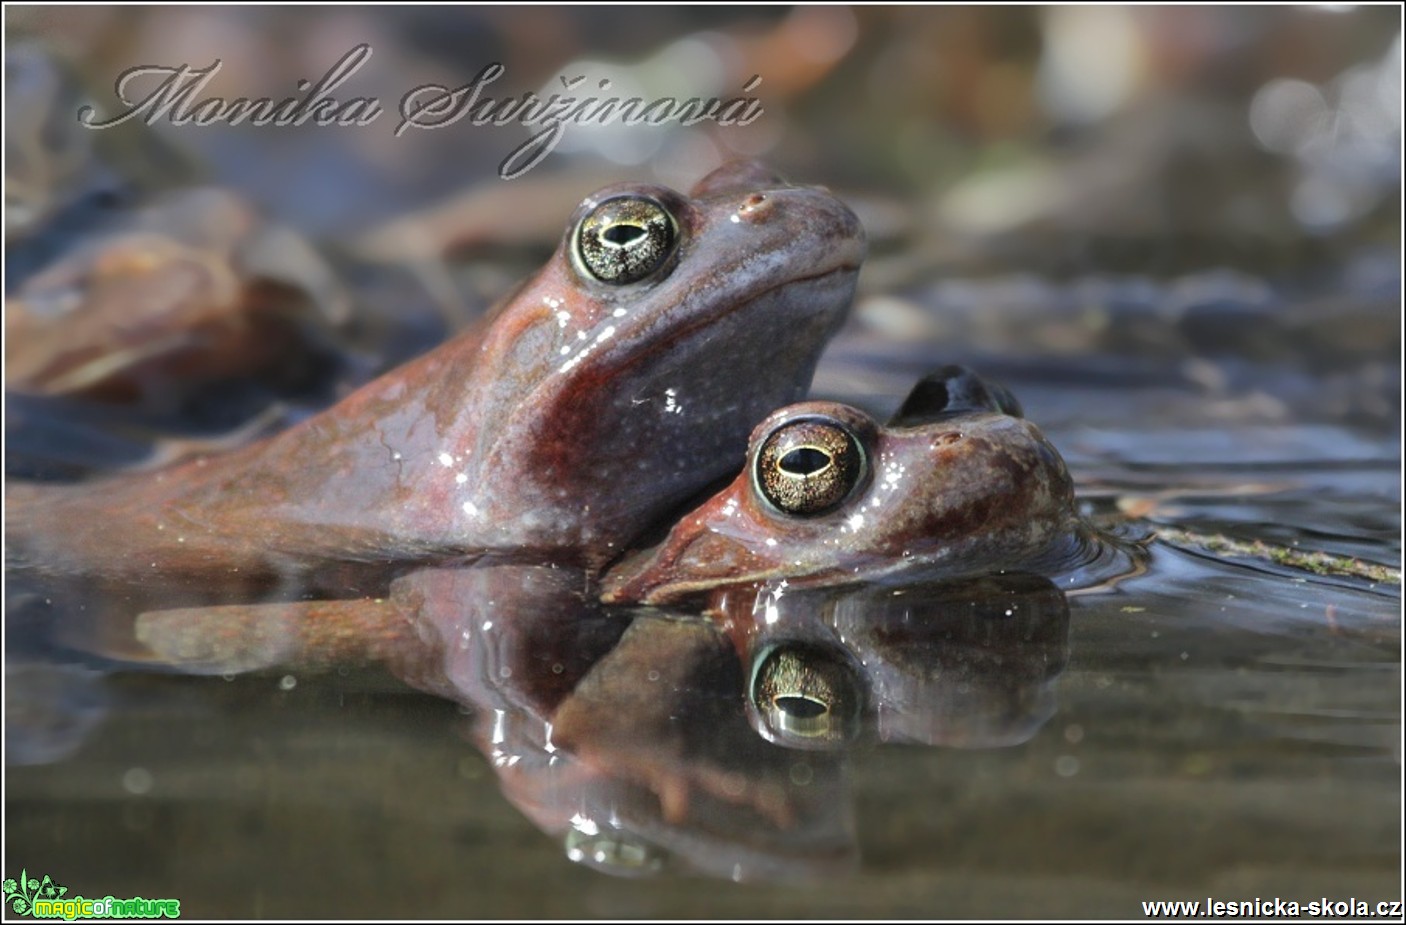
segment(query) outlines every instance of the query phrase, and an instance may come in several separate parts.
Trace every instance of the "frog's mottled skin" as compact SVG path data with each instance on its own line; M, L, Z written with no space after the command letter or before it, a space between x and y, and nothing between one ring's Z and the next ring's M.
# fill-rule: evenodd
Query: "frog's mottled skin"
M663 604L723 587L786 580L790 585L843 584L923 565L929 577L956 577L1020 568L1043 571L1069 564L1071 549L1085 543L1089 531L1075 511L1073 485L1062 459L1034 425L1016 416L985 410L949 415L913 426L881 426L856 408L829 402L805 402L775 412L755 429L745 470L725 489L681 520L658 548L625 561L605 578L605 602ZM751 470L763 440L782 423L818 416L845 423L865 447L868 471L843 504L817 516L793 516L777 510L760 497Z
M90 574L118 580L237 578L304 592L316 574L339 567L322 585L332 587L351 574L343 565L404 566L490 555L552 557L597 566L611 559L642 530L735 465L752 424L772 409L804 395L821 349L845 315L865 248L863 232L852 212L825 190L790 186L757 164L724 166L699 183L690 198L654 185L622 185L604 189L581 204L552 260L475 328L358 391L331 409L265 442L151 473L62 488L8 485L7 535L11 561L45 572ZM620 194L649 195L673 212L680 242L667 266L639 283L612 287L586 275L572 258L576 224L601 201Z

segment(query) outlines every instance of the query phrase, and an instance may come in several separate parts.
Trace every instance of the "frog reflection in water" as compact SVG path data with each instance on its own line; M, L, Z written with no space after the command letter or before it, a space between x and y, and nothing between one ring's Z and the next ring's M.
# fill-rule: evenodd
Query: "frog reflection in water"
M544 614L584 628L595 609L595 576L647 528L736 464L747 428L771 409L802 394L818 354L848 305L864 240L853 215L825 192L786 186L757 166L728 167L701 182L690 201L660 188L613 187L584 202L556 258L480 327L270 442L158 472L65 489L12 487L7 532L27 577L86 575L135 589L110 599L131 607L156 586L136 634L161 660L189 670L227 671L366 658L385 662L413 684L479 708L481 723L524 711L547 753L574 753L588 779L625 780L653 795L665 824L697 818L708 801L740 807L791 833L803 818L776 774L790 765L771 751L758 781L743 767L687 762L689 735L648 684L685 692L696 666L726 638L707 622L665 632L653 620L606 631L540 692L505 687L494 659L525 656L518 633ZM911 410L887 430L843 405L809 403L775 412L754 435L752 458L739 481L678 525L660 549L628 560L600 582L606 601L659 603L707 593L736 650L752 652L759 624L730 614L765 582L837 583L927 564L948 578L1019 566L1058 572L1087 540L1062 463L1034 429L997 404L949 402L977 381L948 373L942 402ZM751 682L765 735L784 744L797 728L788 704L819 702L833 717L801 732L813 744L848 738L852 730L813 687L785 688L789 677L817 679L836 690L833 670L795 671L795 652L786 660L766 659ZM637 721L672 738L673 747L653 748L620 732ZM350 587L367 596L316 601ZM497 728L483 740L490 753L504 742ZM645 663L675 667L641 680ZM745 380L716 371L747 369Z
M476 328L355 393L330 410L266 442L160 471L67 487L8 485L7 532L11 558L29 573L161 585L166 601L285 599L343 593L348 585L373 591L411 567L497 555L525 555L599 568L653 522L730 469L756 419L805 392L820 350L844 317L864 253L864 235L853 213L824 190L790 186L756 163L724 166L699 182L689 198L655 185L622 185L602 190L580 205L553 259ZM723 369L746 370L746 377L715 374Z
M1009 394L960 368L949 367L922 381L887 428L847 406L810 402L777 411L755 430L744 474L677 526L661 547L620 565L605 577L605 601L681 601L690 597L714 619L703 621L641 613L630 622L597 607L559 572L488 569L449 580L477 580L472 614L444 612L436 628L450 654L443 683L477 706L479 746L492 758L506 794L543 830L563 837L568 857L614 873L637 874L668 866L737 879L820 878L845 872L858 861L842 750L867 731L883 741L959 747L1000 747L1026 742L1054 712L1053 682L1067 661L1068 603L1049 579L1026 573L960 578L1006 567L1059 572L1087 561L1097 539L1074 511L1072 486L1062 463ZM855 510L873 509L871 464L903 472L886 489L884 514L867 530L853 520ZM721 536L742 552L730 557L693 556L701 537ZM747 690L745 714L736 694Z
M773 438L796 422L847 422L865 459L905 459L915 489L891 494L888 515L900 523L925 523L937 512L959 524L986 520L993 529L939 537L911 536L898 574L889 558L890 530L847 531L843 543L824 543L814 531L797 546L800 560L731 574L671 553L682 531L695 531L728 502L768 504L763 477L745 476L680 524L666 543L607 574L605 597L616 602L650 597L666 574L714 619L601 608L582 570L529 564L422 570L395 581L386 600L322 605L314 619L296 619L286 608L233 607L147 613L137 625L140 638L172 664L214 672L359 661L382 661L411 684L474 707L475 735L510 798L544 830L564 838L569 856L620 874L652 870L669 858L686 869L745 879L827 876L849 868L856 860L841 752L868 726L884 741L967 747L1011 746L1030 738L1053 711L1052 681L1065 662L1068 609L1063 595L1046 579L1028 574L951 580L984 571L982 561L1056 570L1078 563L1088 531L1076 515L1065 469L1034 428L1009 414L1015 403L963 369L950 368L924 382L890 427L880 427L853 408L809 402L774 413L754 434L748 471L786 459ZM858 477L810 511L776 509L767 535L750 538L788 541L795 526L843 528L873 480ZM939 452L957 432L974 448L956 456ZM1028 488L1002 481L1016 467ZM736 694L748 690L746 713Z
M265 667L300 670L333 664L380 661L409 683L471 707L471 732L509 799L544 831L562 839L569 857L617 874L647 873L664 866L739 880L805 879L843 874L858 861L844 750L867 733L883 741L976 749L1020 744L1035 734L1054 711L1053 683L1067 659L1068 604L1047 579L1027 575L909 584L872 584L761 595L753 608L731 594L732 639L716 622L677 612L620 612L583 595L580 571L545 566L496 565L415 573L397 587L399 608L339 607L324 619L285 623L266 607L148 612L137 627L144 640L179 668L223 673ZM798 711L798 702L819 704L819 711ZM749 691L746 712L737 692Z

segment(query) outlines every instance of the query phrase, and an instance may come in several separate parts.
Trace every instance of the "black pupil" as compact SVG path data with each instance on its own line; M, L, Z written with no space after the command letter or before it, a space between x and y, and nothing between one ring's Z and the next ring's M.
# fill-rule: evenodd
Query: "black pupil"
M795 475L806 476L822 470L830 464L830 457L822 451L811 447L801 447L793 450L784 455L779 462L780 469Z
M827 713L827 707L822 703L808 697L794 696L784 696L775 698L773 702L776 707L788 716L799 719L810 719Z
M607 242L619 246L624 246L646 235L646 230L637 225L620 223L612 226L601 233L601 238Z

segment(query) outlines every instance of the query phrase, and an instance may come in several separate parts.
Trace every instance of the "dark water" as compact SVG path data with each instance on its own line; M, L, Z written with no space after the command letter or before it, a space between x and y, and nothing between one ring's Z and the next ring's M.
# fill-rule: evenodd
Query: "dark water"
M1401 897L1402 741L1399 124L1363 128L1361 85L1400 46L1399 26L1365 13L1183 13L1182 31L1148 27L1141 45L1156 93L1093 123L1030 112L1040 41L1054 42L1059 14L869 10L854 20L855 50L823 80L762 44L776 65L776 110L790 128L768 150L803 180L848 181L872 242L854 318L823 359L813 391L887 417L921 375L957 362L1005 382L1069 463L1090 519L1148 547L1145 563L1122 579L982 589L969 600L921 584L853 589L796 609L807 642L837 643L872 721L852 746L827 750L766 743L744 704L761 643L739 657L719 633L689 614L574 614L579 601L517 613L541 619L540 635L502 636L474 650L500 680L467 674L476 710L407 686L396 673L444 688L418 665L325 664L306 652L233 639L244 673L220 674L238 659L207 638L181 669L103 659L53 632L84 614L52 614L14 585L7 596L5 878L48 875L74 895L179 898L184 917L1139 917L1143 899L1387 900ZM141 460L170 428L192 441L275 430L325 404L340 390L425 347L539 262L573 203L539 186L524 225L490 221L483 246L441 266L372 266L348 254L347 236L490 173L505 146L420 135L391 150L376 135L171 133L213 175L314 236L362 312L323 381L204 392L180 409L82 409L64 399L7 397L8 475L72 479ZM178 42L196 61L225 53L233 85L276 94L354 39L376 44L383 96L497 54L546 83L566 61L604 52L638 62L662 42L708 27L739 42L785 24L782 13L678 21L653 13L630 42L600 21L541 11L529 31L509 14L419 15L204 14L170 8L161 16L38 17L28 25L108 67ZM1069 201L1002 229L962 225L948 186L1024 157L1054 171ZM690 776L688 824L671 823L658 795L636 779L596 779L569 756L544 751L542 714L571 684L590 685L592 711L555 732L576 736L600 767ZM1288 64L1297 61L1287 99L1338 113L1337 148L1250 138L1246 114ZM47 232L7 242L8 291L67 246L74 225L123 206L80 196L64 203ZM278 25L302 57L268 78L252 53ZM585 679L604 659L671 692ZM653 179L690 166L687 146L663 148ZM625 830L611 856L590 829ZM125 177L123 193L144 202L148 178ZM161 166L157 187L191 182ZM557 36L542 53L524 34Z
M187 915L712 915L1135 916L1144 898L1392 898L1398 890L1400 827L1400 587L1155 542L1145 574L1069 597L1067 648L1040 649L1048 690L1027 742L999 748L866 744L840 755L794 750L785 771L796 791L824 786L824 837L844 857L818 861L812 844L781 834L771 844L789 863L757 863L746 828L711 822L666 870L644 879L607 877L564 858L560 832L544 835L504 798L491 763L471 744L471 718L446 701L411 691L380 671L278 670L227 678L96 672L81 668L12 667L7 680L9 756L37 762L8 769L6 834L11 860L91 895L175 896ZM1221 531L1398 564L1399 494L1393 433L1324 424L1263 426L1220 441L1221 427L1143 430L1137 412L1146 401L1199 402L1130 384L1096 416L1077 414L1079 391L1039 379L1007 381L1070 459L1097 515L1110 516L1114 498L1176 488L1150 517L1206 535ZM697 694L738 721L740 671ZM678 871L703 866L726 878L731 864L759 883L734 884ZM1002 651L1027 654L1041 644L1028 640ZM837 359L819 381L847 368Z

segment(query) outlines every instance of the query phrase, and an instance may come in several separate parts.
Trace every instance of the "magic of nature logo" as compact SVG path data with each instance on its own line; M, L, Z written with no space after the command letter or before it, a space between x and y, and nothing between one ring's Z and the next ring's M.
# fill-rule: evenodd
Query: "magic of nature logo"
M18 878L4 878L3 883L4 902L14 914L71 921L81 918L178 918L180 914L180 901L175 899L117 898L111 895L100 898L86 898L80 895L68 896L69 889L46 874L42 878L29 875L23 868Z

